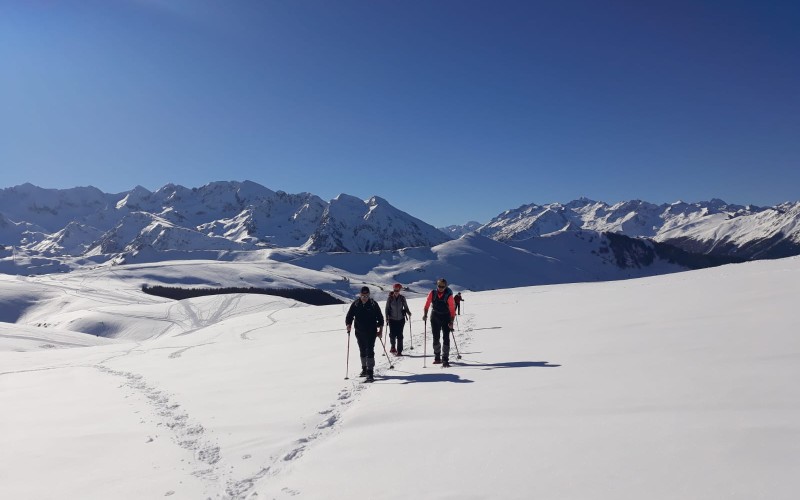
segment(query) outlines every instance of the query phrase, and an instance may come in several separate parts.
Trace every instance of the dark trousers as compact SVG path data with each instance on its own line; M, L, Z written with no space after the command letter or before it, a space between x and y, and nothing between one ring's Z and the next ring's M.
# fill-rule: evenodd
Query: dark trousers
M431 322L433 341L434 355L437 357L442 356L442 359L449 360L450 344L450 329L448 325L450 320L449 316L440 316L434 313L431 317ZM443 337L442 339L443 349L440 343L440 333Z
M355 333L359 348L361 359L371 359L373 360L371 364L374 365L374 347L377 336L377 330L365 332L357 329Z
M459 302L455 302L455 309L457 314L460 315L460 300Z
M389 335L392 347L396 347L398 353L402 352L403 348L403 332L405 323L405 319L399 320L393 320L389 319L389 328L390 332Z

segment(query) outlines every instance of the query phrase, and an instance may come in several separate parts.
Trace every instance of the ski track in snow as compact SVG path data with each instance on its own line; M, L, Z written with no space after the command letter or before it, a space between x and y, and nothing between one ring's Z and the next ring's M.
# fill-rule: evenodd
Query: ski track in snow
M318 413L324 417L311 433L306 436L295 441L295 446L287 452L280 455L256 477L248 478L249 489L254 487L256 481L265 477L277 478L284 469L303 456L310 446L317 441L334 433L341 423L343 414L358 398L361 392L367 389L372 385L381 385L380 377L390 370L389 365L394 364L396 370L401 362L415 358L394 357L392 361L384 360L381 367L376 366L376 383L368 384L358 381L352 381L338 393L337 401ZM455 328L455 335L461 350L471 344L474 321L474 315L464 313L458 318L465 318L463 326ZM284 486L280 493L285 496L296 496L302 492ZM247 490L243 490L244 496L230 496L231 499L247 498ZM448 370L457 369L459 365L454 365ZM253 499L258 495L254 492Z
M190 417L170 395L147 382L141 375L130 372L115 370L102 365L93 365L94 368L109 375L122 378L123 382L121 386L141 395L153 410L158 426L162 426L170 432L173 442L192 454L192 460L189 464L193 469L191 475L207 482L209 491L215 490L218 492L207 498L215 497L224 500L238 500L246 498L256 481L266 476L270 471L269 467L263 468L256 474L240 479L232 477L233 472L222 466L223 453L221 447L208 437L204 426Z
M255 498L259 495L257 491L252 491L261 479L277 479L284 470L303 456L310 446L321 439L334 433L340 422L343 414L357 399L360 392L366 389L366 384L359 382L353 382L338 392L336 400L326 408L317 412L322 418L313 428L311 432L293 441L291 446L272 457L256 474L234 481L228 481L225 490L224 500L242 500L248 498ZM299 491L284 487L280 492L293 496L298 495Z
M181 357L183 353L191 349L208 345L213 345L215 342L207 342L205 343L197 344L181 348L171 353L168 357L171 359L176 359ZM172 349L174 348L168 347L167 347L161 349Z
M141 344L137 344L130 349L105 359L92 367L109 375L122 378L124 382L121 386L141 395L153 410L158 425L170 431L173 442L193 454L192 475L209 482L209 489L217 489L216 498L224 500L241 500L259 496L254 489L258 482L266 478L274 478L303 455L313 443L333 433L341 421L344 411L356 401L358 394L366 388L366 384L353 381L338 392L334 401L317 414L322 418L308 433L294 440L290 446L275 455L254 474L237 478L233 470L222 467L224 453L220 446L207 436L206 427L189 416L169 394L146 381L142 375L110 368L101 364L113 359L126 356L141 349ZM219 318L221 312L231 304L226 303L206 321L193 316L193 324L208 324L214 318ZM274 325L278 321L271 317L280 310L275 310L267 316L271 323L242 333L242 339L252 340L245 333ZM175 359L188 350L208 343L181 348L169 355ZM293 496L300 493L285 486L280 493ZM389 369L387 361L377 374L379 375ZM402 361L397 358L394 363Z
M244 331L240 335L241 340L254 340L247 335L250 333L262 329L270 327L278 322L272 317L283 309L277 309L267 314L266 318L271 323L264 325ZM293 308L298 306L298 304L294 303L288 307Z
M178 304L183 310L191 326L185 331L175 336L182 336L190 334L198 330L212 325L222 320L225 313L231 311L236 311L236 306L242 299L242 295L220 295L220 303L207 318L201 317L200 313L203 310L198 308L191 303L186 301L179 301Z
M168 430L174 443L192 454L192 475L206 481L209 486L209 491L216 490L216 494L212 496L222 500L240 500L258 498L257 484L263 480L278 480L282 472L293 465L317 442L335 432L341 424L344 413L359 399L360 394L372 384L366 384L359 380L350 380L337 394L334 401L318 412L320 419L307 433L294 440L290 446L272 456L268 462L260 466L258 472L244 477L235 477L235 469L223 467L225 454L219 445L209 436L205 426L188 415L170 394L147 382L142 375L110 368L103 364L113 359L126 356L141 350L141 343L137 343L128 350L118 353L90 366L105 374L123 379L122 387L142 396L151 408L158 425ZM471 342L474 319L472 315L464 314L458 318L465 320L455 330L459 348L462 352ZM376 366L377 386L381 383L380 377L390 370L389 364L398 365L413 358L394 357L391 362L385 359L375 359L381 366ZM193 320L196 325L202 324L209 325L231 306L231 302L226 302L207 321L194 316ZM279 311L273 311L267 317L272 323L241 333L242 339L251 340L245 333L275 325L278 321L271 317ZM283 496L295 496L301 493L285 485L279 493ZM175 359L188 350L208 343L181 348L169 355ZM71 365L43 369L73 368Z
M144 396L146 401L153 409L156 416L160 421L156 424L169 430L175 443L182 448L192 453L194 460L194 476L211 481L216 481L222 474L216 465L220 459L220 447L206 438L204 426L190 419L189 415L181 409L181 405L173 400L167 393L146 382L142 376L134 373L116 370L98 364L92 366L101 372L124 379L122 387L128 388Z

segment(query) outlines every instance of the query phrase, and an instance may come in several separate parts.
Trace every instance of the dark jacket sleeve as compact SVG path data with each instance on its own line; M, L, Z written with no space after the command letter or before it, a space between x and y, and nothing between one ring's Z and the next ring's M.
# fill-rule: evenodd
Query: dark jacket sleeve
M350 307L345 320L347 326L351 325L353 321L355 313L355 302L353 302Z
M385 320L382 311L376 300L375 305L375 309L377 317L377 325L378 327L382 327L384 323Z
M410 309L408 308L407 301L405 297L406 296L401 296L402 302L402 311L404 315L410 315Z

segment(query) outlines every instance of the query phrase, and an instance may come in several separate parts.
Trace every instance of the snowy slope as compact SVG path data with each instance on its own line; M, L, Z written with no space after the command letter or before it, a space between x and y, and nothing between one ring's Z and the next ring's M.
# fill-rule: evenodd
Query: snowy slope
M513 242L565 230L586 230L617 233L632 237L642 237L673 245L690 252L750 259L786 257L800 253L800 203L786 203L773 207L736 206L715 198L707 202L690 203L680 202L658 205L639 200L620 202L613 205L582 198L565 204L555 203L543 205L531 204L503 212L476 231L499 241Z
M0 245L15 245L22 242L27 243L35 243L45 237L45 230L38 226L25 222L14 222L10 220L2 213L0 213Z
M465 224L461 225L453 225L437 228L441 231L450 237L456 239L468 233L476 231L482 224L476 221L470 221Z
M319 227L304 245L305 249L316 251L339 252L345 251L356 252L364 252L436 245L449 239L446 235L432 226L397 209L380 197L373 197L365 201L343 194L332 200L324 213Z
M437 278L445 277L454 288L475 290L507 287L533 283L549 283L553 280L570 279L580 281L584 274L561 264L557 260L514 248L476 234L472 234L431 248L411 248L393 252L376 252L365 254L339 253L333 254L313 254L296 258L289 262L300 267L330 272L347 277L351 283L373 285L380 290L389 290L394 282L402 282L415 293L427 293L434 285ZM359 288L353 288L356 294Z
M328 203L309 193L289 194L246 182L215 182L195 189L169 184L152 193L139 186L126 193L109 195L92 188L49 190L27 185L0 190L0 237L2 244L16 247L18 258L9 264L7 255L0 255L0 270L8 273L37 274L103 262L138 263L182 259L225 259L225 253L257 250L263 248L301 248L310 252L363 252L420 247L430 248L449 240L443 232L391 206L386 200L376 197L365 201L345 194ZM653 238L690 251L747 258L773 258L800 252L799 203L766 208L734 206L719 200L691 204L680 202L659 206L637 200L609 205L583 198L566 204L528 205L505 212L477 230L482 234L502 242L515 242L566 231L590 230ZM467 226L451 226L447 234L455 235L467 230ZM556 260L570 260L568 254L549 254ZM43 226L24 221L25 216ZM515 284L537 284L530 281Z
M344 375L347 344L343 321L347 305L313 307L274 297L230 295L178 302L160 313L177 327L155 338L97 346L0 353L0 429L0 461L2 498L152 498L405 499L409 498L710 499L794 499L800 482L795 472L800 462L800 339L795 333L795 299L800 293L800 258L749 263L636 280L509 289L467 294L455 337L462 358L446 371L423 359L422 298L411 298L413 348L389 370L386 358L378 355L378 381L370 387ZM112 271L103 275L63 276L0 280L0 293L24 292L30 298L5 315L29 319L37 294L63 300L37 306L36 314L58 324L74 311L159 304L155 299L136 293ZM148 332L152 324L138 315L117 317L132 331ZM355 377L357 360L351 344L349 375ZM171 268L148 268L153 277Z
M559 255L562 262L574 268L585 271L581 274L591 279L584 279L579 281L601 281L626 278L635 278L681 271L687 269L677 263L660 258L649 243L620 236L615 239L612 234L581 230L583 231L560 231L541 237L511 242L513 246L543 255Z
M34 350L55 349L104 345L111 344L113 340L98 336L88 335L84 332L76 332L51 328L35 327L5 323L0 322L0 350L22 352Z
M22 185L9 188L0 189L0 212L13 222L27 222L41 227L48 231L55 232L63 228L70 222L107 209L115 203L118 196L106 194L93 187L80 187L68 189L45 189L27 183Z
M776 258L795 255L800 247L800 202L798 203L787 203L765 209L752 215L737 217L728 217L715 224L697 223L663 232L658 236L658 240L682 247L694 252L711 253L738 256L749 259L758 258Z
M32 246L31 249L37 252L54 255L83 255L92 247L94 242L101 238L103 234L100 230L95 227L72 221L67 226L53 234L49 235L40 242Z
M132 258L144 248L149 260L158 260L158 252L169 250L207 252L221 250L241 250L265 247L301 247L316 251L358 251L391 250L413 246L432 246L450 239L433 227L395 208L384 199L373 197L365 201L344 194L329 203L310 193L291 194L271 190L254 182L212 182L195 189L169 183L153 193L139 186L126 193L105 194L94 188L75 188L67 190L44 189L28 184L0 190L0 244L18 247L20 253L91 257L97 262L102 255L108 261L142 262L142 258Z

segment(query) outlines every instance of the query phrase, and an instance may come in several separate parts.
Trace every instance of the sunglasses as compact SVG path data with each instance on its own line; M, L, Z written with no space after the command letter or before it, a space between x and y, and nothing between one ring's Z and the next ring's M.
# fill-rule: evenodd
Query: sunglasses
M441 289L445 289L447 287L444 285L438 285L437 288Z
M359 295L364 296L365 296L365 297L370 295L370 293L368 292L363 292Z

